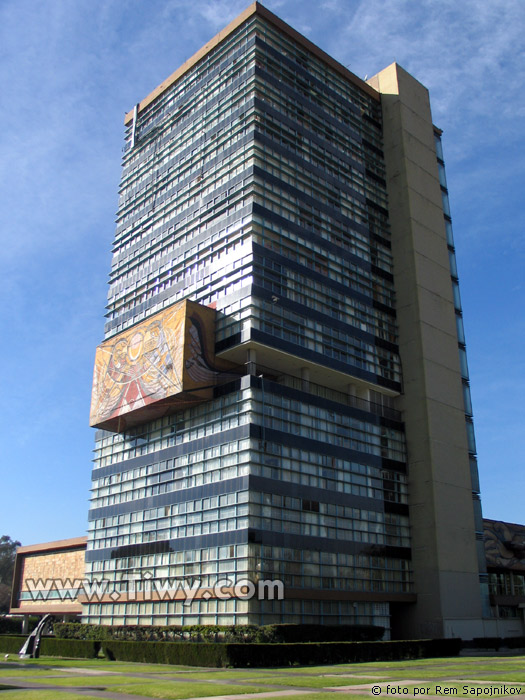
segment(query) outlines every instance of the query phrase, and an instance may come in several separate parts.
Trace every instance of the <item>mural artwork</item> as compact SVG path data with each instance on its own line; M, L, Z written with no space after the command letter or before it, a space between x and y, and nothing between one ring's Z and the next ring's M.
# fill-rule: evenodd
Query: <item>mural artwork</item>
M484 520L484 527L485 549L488 566L509 569L523 570L525 562L525 526L498 521Z
M213 349L215 312L211 309L185 300L155 315L101 344L96 350L90 421L91 426L119 432L136 424L210 398L212 389L219 379L224 380L236 376L216 367Z

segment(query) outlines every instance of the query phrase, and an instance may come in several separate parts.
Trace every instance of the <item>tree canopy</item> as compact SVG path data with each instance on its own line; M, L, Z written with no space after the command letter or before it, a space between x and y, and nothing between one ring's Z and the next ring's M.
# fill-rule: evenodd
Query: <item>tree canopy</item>
M12 582L16 550L21 544L19 541L12 540L9 536L5 535L0 537L0 584L4 584L10 587Z
M15 555L17 547L22 544L18 541L13 540L8 536L5 535L0 537L0 612L8 612L9 608L10 594L14 570Z

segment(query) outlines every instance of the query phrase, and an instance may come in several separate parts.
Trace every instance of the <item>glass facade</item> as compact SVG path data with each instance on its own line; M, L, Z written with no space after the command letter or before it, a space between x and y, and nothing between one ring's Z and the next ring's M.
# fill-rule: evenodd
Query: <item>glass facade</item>
M110 581L121 598L92 601L84 606L84 621L105 624L210 624L300 622L381 624L389 630L390 602L413 600L404 426L394 404L402 386L382 139L382 112L378 98L255 13L136 114L127 127L105 329L106 340L175 302L187 298L217 310L216 353L244 368L241 377L214 389L213 399L119 433L97 430L86 565L90 579ZM280 579L286 588L283 601L195 596L191 603L146 596L149 585L169 579L210 589L219 581Z

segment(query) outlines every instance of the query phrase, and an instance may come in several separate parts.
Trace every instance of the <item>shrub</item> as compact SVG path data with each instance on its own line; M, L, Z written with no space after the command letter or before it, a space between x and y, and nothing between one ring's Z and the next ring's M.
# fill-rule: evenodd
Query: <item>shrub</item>
M445 639L441 640L421 640L373 642L329 642L286 644L274 644L228 645L228 659L231 666L248 666L261 667L295 665L313 665L344 663L367 662L437 657L457 655L461 647L461 639Z
M525 637L507 637L502 639L502 646L510 649L523 648L525 647Z
M59 639L44 636L40 650L42 655L78 658L93 658L97 656L101 647L107 659L134 662L158 663L213 667L262 667L363 662L452 656L460 653L461 639L418 640L385 642L326 642L304 643L234 643L125 641L109 639L103 641L89 640ZM0 637L0 652L17 654L25 641L25 636L5 636Z
M60 639L83 640L101 641L107 638L108 631L115 628L96 625L73 623L63 623L53 622L52 626L54 635Z
M2 635L0 638L0 653L6 654L7 653L14 654L18 654L28 636L22 635Z
M172 626L103 626L74 623L54 623L53 627L54 633L58 638L92 640L151 641L177 642L176 641L220 643L282 643L332 641L372 641L381 639L385 628L362 625L302 625L290 624L259 626L251 625L226 626L212 625Z
M21 617L14 617L0 616L0 635L6 634L15 635L22 633L22 629L23 621ZM40 617L30 616L29 619L29 633L35 628L39 621Z
M50 637L41 637L40 654L48 656L56 656L76 658L95 658L98 654L100 647L100 642L75 640L57 639ZM27 639L26 635L13 636L4 635L0 637L0 653L18 654Z
M58 639L51 637L44 637L41 641L40 651L41 655L76 658L97 658L100 647L100 642L94 641L63 639Z
M0 634L20 634L22 630L22 620L19 618L10 618L2 616L0 618Z
M161 642L136 642L109 640L102 643L102 649L107 659L122 661L152 663L177 664L192 666L221 667L229 665L227 650L228 645L211 643Z
M525 637L509 637L505 638L497 637L484 637L482 638L475 638L471 640L467 640L463 642L463 648L493 649L497 651L502 647L511 649L514 648L521 648L525 647Z
M329 642L282 644L233 643L139 642L108 640L102 643L102 648L106 657L112 660L214 667L272 667L296 665L313 665L437 657L458 655L461 645L461 640L457 639L381 642Z

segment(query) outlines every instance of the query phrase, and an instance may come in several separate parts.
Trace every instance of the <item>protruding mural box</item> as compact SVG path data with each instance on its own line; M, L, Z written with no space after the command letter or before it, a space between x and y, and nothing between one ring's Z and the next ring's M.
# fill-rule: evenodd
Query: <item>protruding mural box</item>
M188 300L183 300L105 341L97 348L95 362L90 419L90 426L120 433L136 425L212 398L213 386L238 376L236 372L228 371L233 365L222 362L217 366L214 350L215 336L215 310Z

